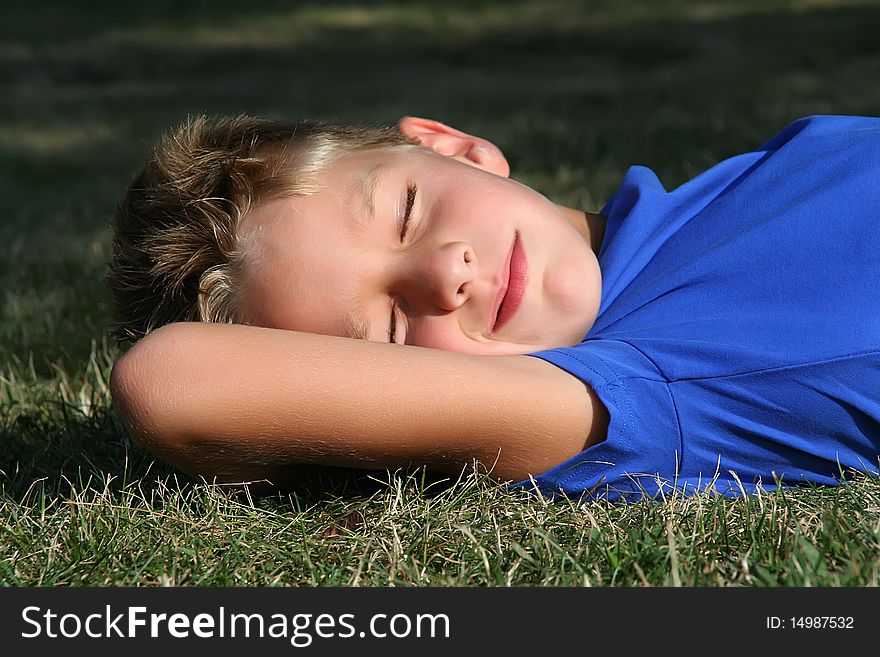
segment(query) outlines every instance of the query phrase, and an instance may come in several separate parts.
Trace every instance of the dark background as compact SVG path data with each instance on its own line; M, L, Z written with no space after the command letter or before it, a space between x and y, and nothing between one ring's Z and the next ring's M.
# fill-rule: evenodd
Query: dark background
M757 146L796 117L814 113L879 114L880 99L880 6L879 2L614 0L345 2L211 1L130 3L61 1L2 4L0 19L0 356L25 363L32 359L36 373L50 374L58 367L74 371L105 340L111 312L103 282L110 250L109 222L116 202L156 136L191 113L238 113L392 124L405 113L432 117L496 141L511 161L513 175L560 202L597 211L631 163L653 167L670 188L726 156Z

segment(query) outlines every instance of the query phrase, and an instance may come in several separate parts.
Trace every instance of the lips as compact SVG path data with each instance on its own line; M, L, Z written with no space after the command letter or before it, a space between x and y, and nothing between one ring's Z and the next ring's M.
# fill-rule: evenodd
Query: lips
M492 333L496 332L509 321L519 307L523 298L528 278L528 269L526 257L517 232L506 262L504 270L504 278L493 308L494 324L492 328Z

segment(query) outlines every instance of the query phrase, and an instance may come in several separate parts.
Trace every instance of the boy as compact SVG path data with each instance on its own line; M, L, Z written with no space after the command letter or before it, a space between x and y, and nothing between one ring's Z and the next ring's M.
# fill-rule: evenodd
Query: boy
M139 341L114 367L110 387L131 434L149 449L189 472L225 481L264 479L282 486L300 464L381 468L422 465L451 473L476 460L500 480L533 481L547 493L594 494L614 498L706 489L730 494L783 483L834 483L851 468L876 474L880 441L880 232L875 221L880 201L880 120L818 116L795 123L759 150L723 162L669 194L649 170L634 166L599 216L564 208L508 178L507 161L493 144L434 121L408 117L393 132L274 123L245 118L190 122L162 142L120 206L110 279L125 332Z

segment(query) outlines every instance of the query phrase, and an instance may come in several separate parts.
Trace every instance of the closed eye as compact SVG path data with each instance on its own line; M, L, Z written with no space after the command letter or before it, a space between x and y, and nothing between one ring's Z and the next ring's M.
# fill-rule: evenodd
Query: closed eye
M403 242L408 229L417 192L417 187L414 183L410 183L407 188L407 196L405 208L402 219L400 233L400 241ZM396 341L396 332L397 324L395 308L396 307L392 306L389 328L389 342L393 344L398 344Z
M408 228L417 192L417 188L414 183L410 183L407 188L407 196L405 209L402 220L402 224L400 232L400 238L402 242L404 239Z
M396 328L397 322L395 308L392 307L390 324L389 327L389 342L393 344L399 344L396 340Z

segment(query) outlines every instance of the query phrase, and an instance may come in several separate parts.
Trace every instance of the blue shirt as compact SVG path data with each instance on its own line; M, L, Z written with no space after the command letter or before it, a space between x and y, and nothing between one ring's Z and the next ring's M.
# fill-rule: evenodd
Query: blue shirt
M534 479L544 493L590 494L611 499L689 493L711 487L725 495L806 483L835 484L853 470L877 475L880 450L880 119L857 117L811 117L796 121L758 150L728 159L669 193L649 168L630 167L620 187L602 211L608 222L599 257L602 274L602 299L596 322L581 344L529 354L552 363L589 384L610 411L607 439Z

